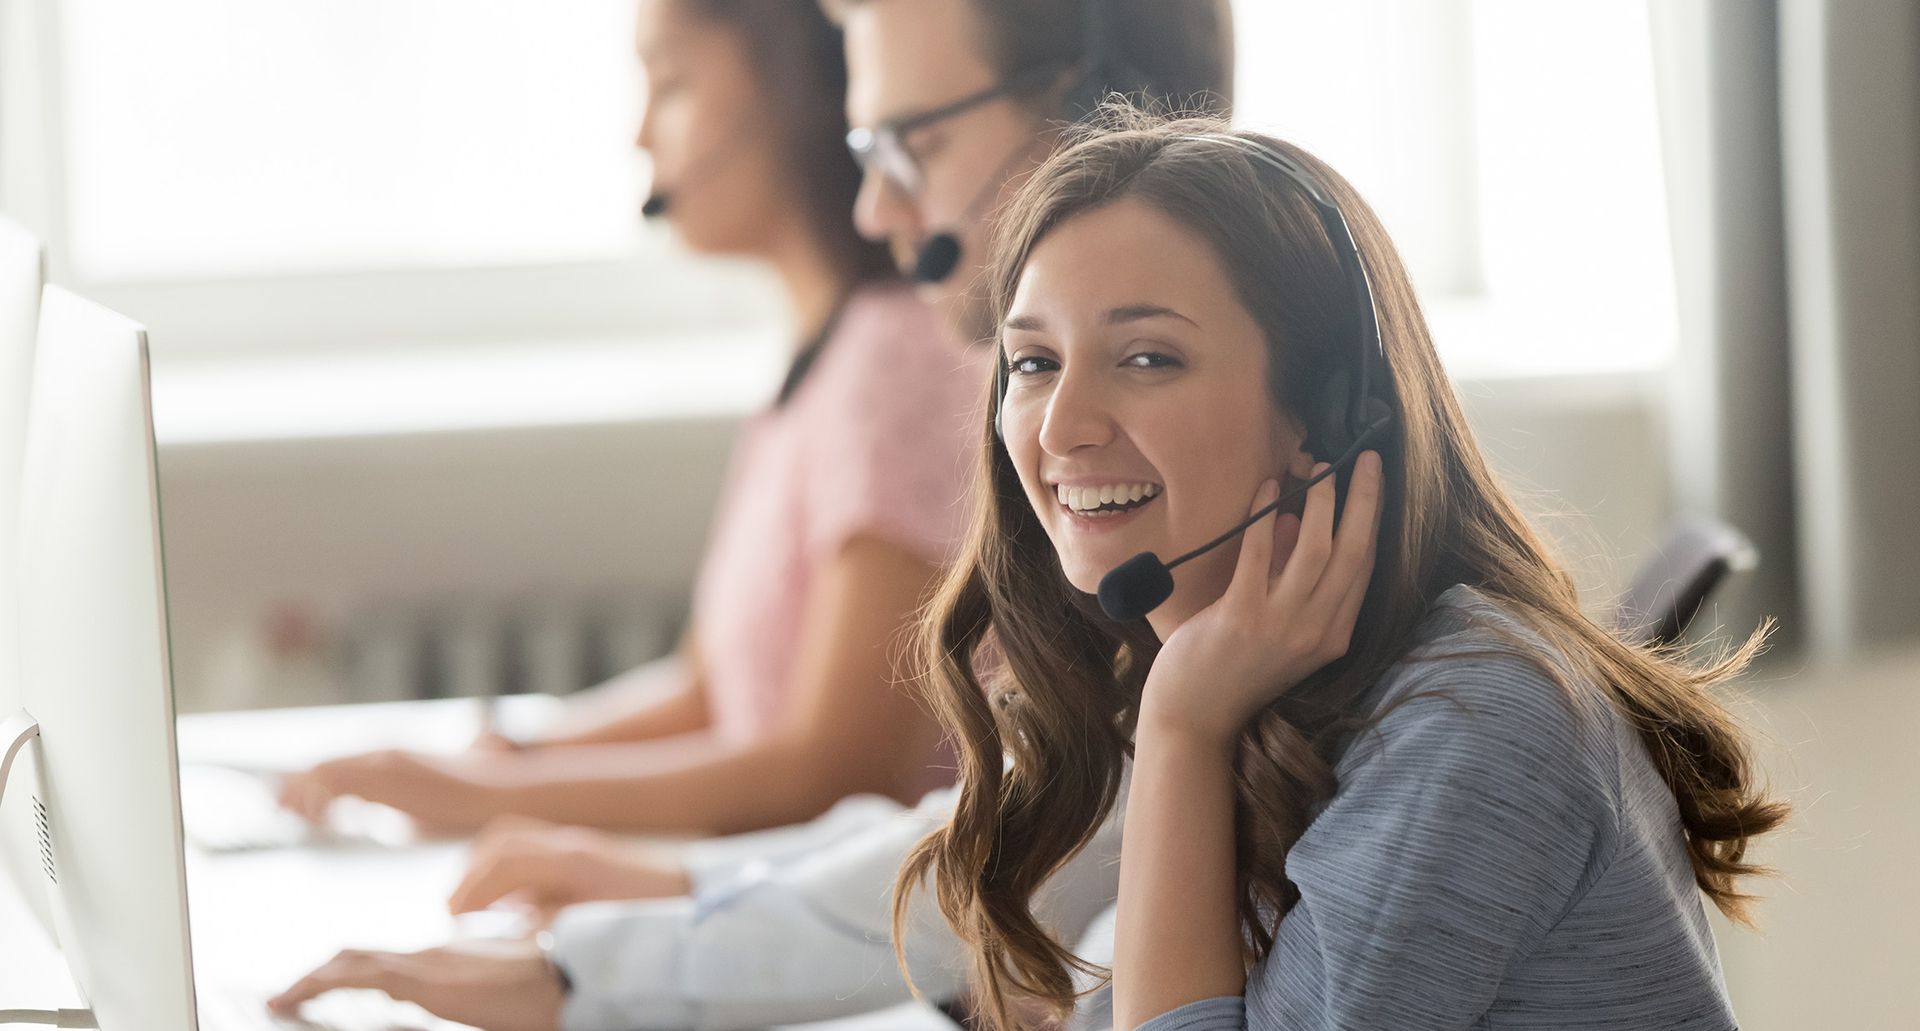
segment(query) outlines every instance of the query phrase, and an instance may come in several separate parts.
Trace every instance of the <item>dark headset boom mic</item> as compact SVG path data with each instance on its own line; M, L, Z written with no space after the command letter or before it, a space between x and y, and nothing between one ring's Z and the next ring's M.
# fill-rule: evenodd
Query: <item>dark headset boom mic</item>
M749 137L745 130L749 119L744 115L734 123L734 130L693 160L686 174L680 176L687 188L697 189L703 183L713 181L713 173L732 160ZM643 202L641 213L645 219L655 219L668 213L676 196L680 195L681 190L653 190Z

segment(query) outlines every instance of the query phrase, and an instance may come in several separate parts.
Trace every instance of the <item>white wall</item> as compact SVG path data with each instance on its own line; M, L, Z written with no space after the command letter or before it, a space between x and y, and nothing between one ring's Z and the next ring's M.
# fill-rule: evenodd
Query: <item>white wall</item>
M361 614L402 619L426 605L468 597L501 603L609 595L658 601L668 625L688 591L734 428L731 420L695 420L333 439L161 447L160 468L176 677L182 708L330 701L309 682L250 685L235 678L275 678L274 666L248 661L245 643L261 638L270 605L310 609L329 638L352 632Z

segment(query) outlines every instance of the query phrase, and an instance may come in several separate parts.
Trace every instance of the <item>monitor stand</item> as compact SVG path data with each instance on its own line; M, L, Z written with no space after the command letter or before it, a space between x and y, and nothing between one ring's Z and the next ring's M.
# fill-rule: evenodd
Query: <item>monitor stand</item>
M39 737L39 726L36 720L23 709L0 721L0 798L4 798L4 793L16 757L28 742ZM0 1009L0 1025L35 1024L60 1028L98 1028L91 1009L44 1010L14 1010Z

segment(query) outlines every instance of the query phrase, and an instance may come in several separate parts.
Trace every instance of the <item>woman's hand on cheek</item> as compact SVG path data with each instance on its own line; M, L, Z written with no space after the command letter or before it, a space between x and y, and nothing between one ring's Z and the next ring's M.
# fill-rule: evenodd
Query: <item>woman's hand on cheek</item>
M1311 674L1346 654L1374 566L1382 489L1381 460L1376 452L1365 452L1355 464L1343 517L1334 530L1335 477L1327 477L1308 491L1303 517L1267 515L1246 532L1231 582L1221 597L1187 621L1168 637L1149 674L1141 705L1142 727L1229 745L1255 713ZM1248 511L1272 503L1280 487L1266 480Z

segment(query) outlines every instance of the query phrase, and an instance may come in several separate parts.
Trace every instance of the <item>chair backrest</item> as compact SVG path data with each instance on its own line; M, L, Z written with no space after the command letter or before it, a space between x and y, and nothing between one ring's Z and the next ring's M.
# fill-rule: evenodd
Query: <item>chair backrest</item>
M1670 644L1678 640L1707 599L1734 574L1752 569L1759 561L1754 546L1741 532L1726 524L1703 518L1691 518L1675 523L1654 554L1637 573L1620 604L1615 620L1616 630L1625 641L1640 645Z

